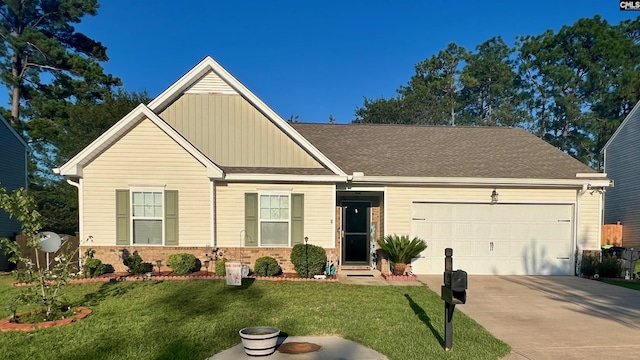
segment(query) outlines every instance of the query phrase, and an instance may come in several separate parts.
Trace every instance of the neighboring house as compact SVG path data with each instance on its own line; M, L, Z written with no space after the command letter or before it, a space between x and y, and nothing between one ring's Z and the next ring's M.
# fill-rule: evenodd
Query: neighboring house
M12 127L7 120L0 116L0 186L4 187L8 193L22 187L27 188L27 154L31 150L24 140ZM6 237L11 238L20 233L21 226L19 222L14 219L10 219L8 215L2 210L0 210L0 238ZM4 253L0 249L0 271L5 271L9 269L10 265Z
M640 101L626 117L603 148L604 158L604 170L614 182L614 186L607 190L605 197L604 216L605 223L614 224L619 221L623 224L622 242L624 247L640 247Z
M248 89L208 56L150 103L140 105L64 165L54 170L79 187L80 238L93 239L82 246L95 248L97 257L123 271L120 252L137 250L146 262L165 261L170 253L191 252L201 259L214 248L225 251L225 257L252 266L257 256L275 256L287 272L293 270L288 258L292 245L306 241L325 248L330 259L339 264L366 266L372 262L375 240L389 233L424 237L429 248L414 263L415 273L438 274L443 272L444 247L454 248L454 266L475 274L572 274L582 250L599 249L602 195L598 190L610 185L607 178L522 129L405 126L397 125L346 125L287 123Z

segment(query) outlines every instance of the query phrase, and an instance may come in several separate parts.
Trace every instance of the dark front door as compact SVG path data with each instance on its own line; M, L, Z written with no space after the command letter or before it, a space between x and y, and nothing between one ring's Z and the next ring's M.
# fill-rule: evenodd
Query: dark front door
M369 225L371 203L360 201L345 201L341 203L343 211L343 229L344 233L342 254L344 264L368 264L369 258Z

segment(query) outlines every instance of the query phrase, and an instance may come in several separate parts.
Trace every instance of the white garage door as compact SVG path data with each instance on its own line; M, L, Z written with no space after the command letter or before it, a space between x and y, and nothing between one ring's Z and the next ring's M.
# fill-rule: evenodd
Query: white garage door
M443 203L412 203L412 215L411 236L417 236L427 241L428 247L413 263L413 271L417 274L441 274L444 269L444 249L449 247L453 249L453 269L462 269L471 274L523 275L573 275L572 237L573 229L573 205L559 204L493 204Z

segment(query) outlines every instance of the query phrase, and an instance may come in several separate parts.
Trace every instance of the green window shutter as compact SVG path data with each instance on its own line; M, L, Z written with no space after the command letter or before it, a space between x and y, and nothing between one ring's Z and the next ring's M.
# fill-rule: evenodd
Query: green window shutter
M179 227L178 210L179 206L178 199L178 190L166 190L165 193L165 245L172 246L177 246L179 243Z
M292 246L296 244L300 244L304 243L304 194L291 194L291 240Z
M245 246L258 246L258 238L259 224L258 213L259 209L258 200L258 193L245 193Z
M130 195L129 190L116 190L116 245L130 245Z

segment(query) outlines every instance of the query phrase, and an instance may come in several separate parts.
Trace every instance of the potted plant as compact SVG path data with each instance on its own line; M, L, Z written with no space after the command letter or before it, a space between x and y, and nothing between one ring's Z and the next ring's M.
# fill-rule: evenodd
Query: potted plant
M380 248L386 255L388 260L394 264L393 271L393 275L404 275L406 264L410 263L412 258L417 256L428 247L424 240L417 237L411 239L406 235L400 236L393 234L377 240L377 242Z
M252 356L263 356L270 355L275 352L280 331L279 328L262 326L258 326L256 327L250 327L244 328L239 331L243 346L246 354Z

